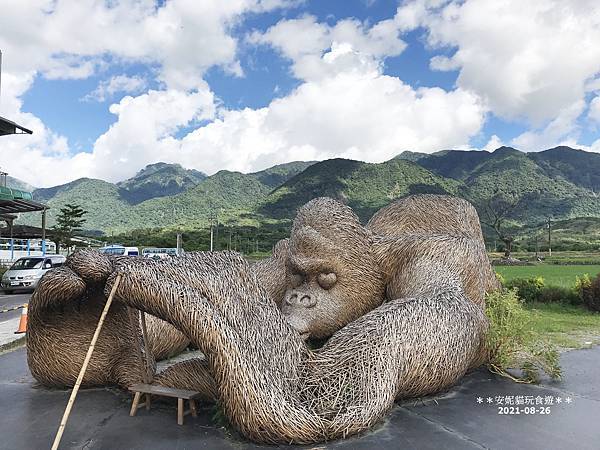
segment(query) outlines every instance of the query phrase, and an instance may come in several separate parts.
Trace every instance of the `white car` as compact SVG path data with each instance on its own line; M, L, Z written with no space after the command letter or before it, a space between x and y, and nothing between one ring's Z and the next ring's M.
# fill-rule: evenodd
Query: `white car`
M53 268L62 266L67 258L61 255L49 255L47 256L37 256L23 257L19 259L2 275L1 286L5 293L9 294L18 291L31 291L35 289L42 276L49 270Z

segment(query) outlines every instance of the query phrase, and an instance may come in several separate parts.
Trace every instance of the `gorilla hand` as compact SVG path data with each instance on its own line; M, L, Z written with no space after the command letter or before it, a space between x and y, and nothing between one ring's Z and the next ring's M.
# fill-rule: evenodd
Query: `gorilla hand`
M64 266L51 270L43 276L31 299L29 311L30 315L35 316L48 307L63 306L83 298L86 289L100 293L107 278L114 271L113 266L108 256L92 250L80 250L69 256Z
M80 276L83 281L89 284L95 284L104 283L109 276L114 271L114 267L110 258L106 255L97 251L91 250L79 250L68 257L65 265L72 269L76 273Z

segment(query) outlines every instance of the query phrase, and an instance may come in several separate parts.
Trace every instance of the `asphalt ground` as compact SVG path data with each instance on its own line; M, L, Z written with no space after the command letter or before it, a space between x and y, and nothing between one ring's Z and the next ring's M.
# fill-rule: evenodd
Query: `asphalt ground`
M30 296L31 298L31 293L6 294L0 289L0 311L13 308L17 307L29 302ZM0 312L0 323L8 321L17 317L21 314L21 310L15 310L3 313Z
M314 449L334 448L353 449L522 449L600 449L600 428L597 421L600 416L600 347L562 353L561 359L564 375L562 381L545 380L539 385L518 384L480 369L465 376L458 385L437 396L403 402L395 406L386 419L372 430L360 436L338 441L304 447ZM177 426L175 401L154 402L151 410L139 409L137 417L129 417L131 395L114 387L80 390L60 447L67 449L211 449L276 448L251 443L226 426L213 405L201 404L198 418L186 416L184 426ZM0 449L38 449L50 447L68 399L70 391L45 388L37 384L30 374L26 364L26 350L22 348L0 355Z

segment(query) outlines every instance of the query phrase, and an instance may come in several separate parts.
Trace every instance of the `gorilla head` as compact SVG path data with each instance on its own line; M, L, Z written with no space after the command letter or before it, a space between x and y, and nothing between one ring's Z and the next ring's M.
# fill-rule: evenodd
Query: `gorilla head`
M360 223L358 218L350 208L330 198L316 198L300 208L292 228L288 255L286 259L288 278L287 288L281 307L290 324L304 337L324 338L373 309L382 303L384 296L384 286L383 275L375 260L371 234Z

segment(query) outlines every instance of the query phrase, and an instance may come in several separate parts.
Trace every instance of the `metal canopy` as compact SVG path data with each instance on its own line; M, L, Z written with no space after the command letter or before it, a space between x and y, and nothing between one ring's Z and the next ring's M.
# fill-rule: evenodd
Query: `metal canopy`
M17 124L16 123L2 117L0 117L0 136L6 135L17 134L31 134L34 133L30 130Z
M4 200L0 199L0 214L8 214L15 213L28 212L43 211L47 209L47 206L37 202L30 200L19 199L9 200Z

